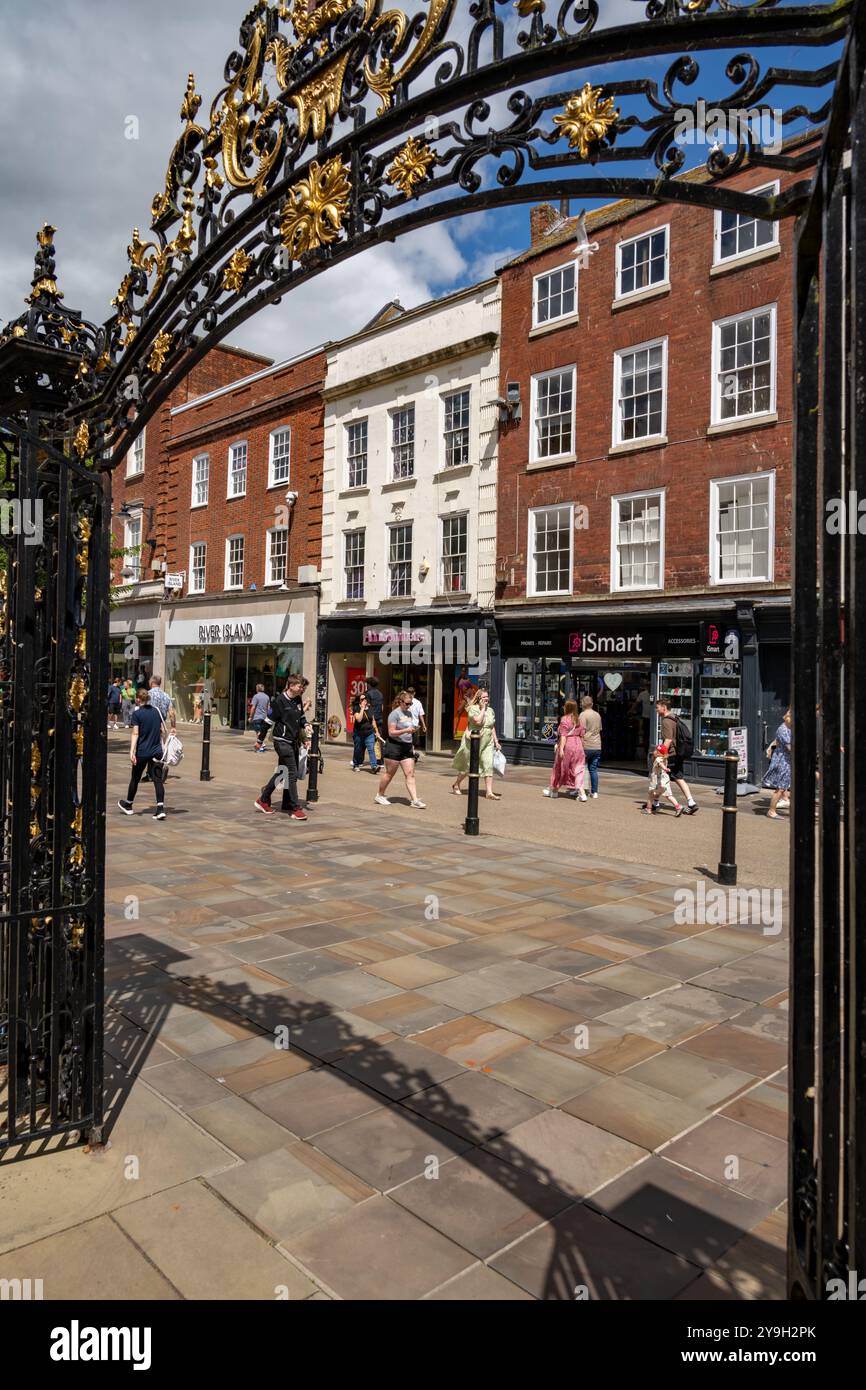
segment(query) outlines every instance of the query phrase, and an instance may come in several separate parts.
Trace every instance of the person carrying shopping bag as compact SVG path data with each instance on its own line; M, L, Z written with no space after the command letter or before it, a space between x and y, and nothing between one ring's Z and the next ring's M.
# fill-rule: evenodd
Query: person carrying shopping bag
M461 795L461 783L468 774L470 749L469 738L471 730L480 730L481 735L480 744L479 773L485 780L485 798L490 799L501 799L500 795L493 791L493 751L502 752L495 728L495 715L489 704L489 691L482 688L477 693L467 712L468 723L452 765L457 775L452 787L452 793Z

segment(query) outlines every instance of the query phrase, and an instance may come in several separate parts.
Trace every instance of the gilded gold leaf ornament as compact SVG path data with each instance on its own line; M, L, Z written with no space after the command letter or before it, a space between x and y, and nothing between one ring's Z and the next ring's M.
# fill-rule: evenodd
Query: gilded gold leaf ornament
M586 159L594 145L601 141L618 118L619 112L614 106L613 98L604 98L602 88L593 88L592 83L586 82L580 92L572 95L567 102L562 114L553 117L553 123L561 128L561 133L567 137L570 148L577 148L581 157Z
M321 167L315 160L310 164L308 175L291 189L281 219L281 240L293 259L298 259L309 251L332 243L337 239L350 204L351 187L349 169L337 155Z
M84 744L85 732L83 726L78 725L73 734L73 742L76 756L80 758L84 755Z
M215 157L211 155L204 158L205 174L205 182L207 186L218 191L224 186L224 180L217 166L217 161Z
M172 334L166 330L161 330L155 340L148 362L149 369L157 375L161 372L171 348Z
M294 0L293 4L280 4L280 17L291 23L299 44L316 35L322 30L351 9L356 0L325 0L313 9L308 9L307 0Z
M84 458L88 451L90 442L90 434L89 425L86 420L82 420L79 425L74 438L73 446L80 459Z
M387 173L388 181L394 185L406 196L411 195L417 186L428 178L430 169L436 158L434 151L425 143L411 136L396 156Z
M195 192L190 188L185 188L183 198L184 210L181 228L174 240L167 249L175 254L186 256L190 255L195 245L196 238L192 215L195 201Z
M233 254L223 273L223 284L226 289L236 292L240 291L249 268L253 260L243 248L237 248Z
M202 97L196 92L194 74L190 72L188 76L187 86L180 113L181 117L191 126L194 122L202 103Z
M325 133L329 122L335 118L339 110L346 70L351 51L347 50L343 56L326 67L323 71L313 78L298 92L292 94L289 99L297 107L300 139L305 138L311 127L314 138L319 141Z
M520 16L525 18L530 16L535 13L543 13L545 9L545 0L515 0L514 7L517 12Z
M41 769L42 763L41 751L37 742L33 741L31 748L31 774L33 778L37 777Z
M37 234L37 240L39 245L45 249L52 245L54 236L58 229L49 223L45 223L42 228Z
M369 57L365 60L364 76L370 89L377 93L382 101L376 115L383 115L392 102L394 90L419 64L436 40L443 21L450 15L455 0L429 0L429 7L423 28L415 44L399 67L395 72L392 58L386 54L382 56L379 68L375 68ZM387 11L368 25L372 7L368 4L363 23L374 34L384 35L390 30L392 34L390 49L393 54L399 54L411 26L404 12L397 9Z
M69 948L76 951L81 950L84 944L86 929L86 924L84 920L80 918L70 919L69 934Z
M84 864L84 851L82 845L76 844L71 849L68 857L70 867L75 870L81 869Z
M86 660L86 628L80 628L76 637L75 650L75 655L82 660Z

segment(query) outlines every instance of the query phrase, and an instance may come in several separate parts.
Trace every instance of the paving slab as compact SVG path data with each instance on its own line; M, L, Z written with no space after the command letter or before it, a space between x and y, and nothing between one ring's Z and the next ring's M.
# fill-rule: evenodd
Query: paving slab
M704 1110L632 1079L633 1072L617 1077L601 1077L599 1083L560 1105L565 1112L627 1140L644 1149L653 1150L705 1119Z
M214 1178L210 1184L229 1204L267 1235L289 1247L290 1239L373 1196L373 1190L356 1176L308 1144L297 1144L288 1149L278 1149L250 1160Z
M222 1100L195 1110L194 1122L217 1139L239 1158L250 1159L297 1142L298 1137L237 1095L229 1094Z
M450 1281L441 1288L426 1296L426 1301L532 1301L532 1296L518 1287L509 1280L483 1265L475 1265L465 1273Z
M543 1104L496 1080L491 1076L463 1070L460 1074L406 1098L401 1104L407 1109L436 1123L475 1144L505 1132L544 1110Z
M317 1135L314 1141L316 1147L381 1192L386 1192L423 1173L438 1174L447 1162L470 1146L468 1141L402 1107L391 1107L373 1112Z
M759 1201L775 1206L784 1201L787 1194L787 1146L785 1142L725 1116L718 1115L705 1120L702 1124L671 1144L665 1151L666 1158Z
M507 1134L485 1142L483 1148L488 1152L531 1173L539 1182L551 1184L571 1198L580 1199L647 1157L645 1150L596 1127L556 1110L547 1110L509 1130Z
M350 1054L345 1055L334 1063L334 1069L351 1077L391 1100L400 1100L425 1088L439 1084L465 1071L461 1065L418 1043L402 1038L381 1047L375 1045L362 1047Z
M47 1301L88 1301L140 1300L171 1301L181 1296L159 1269L155 1268L109 1216L104 1215L0 1255L0 1280L42 1280L42 1297Z
M382 1096L362 1085L327 1068L320 1068L298 1076L279 1081L249 1094L248 1101L290 1131L304 1139L388 1104Z

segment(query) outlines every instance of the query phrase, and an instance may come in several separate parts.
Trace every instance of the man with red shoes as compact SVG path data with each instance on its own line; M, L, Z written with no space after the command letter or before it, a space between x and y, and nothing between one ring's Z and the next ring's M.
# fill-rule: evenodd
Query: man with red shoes
M297 792L299 746L306 722L303 706L304 678L290 673L286 679L285 692L275 696L271 703L271 718L273 725L273 742L278 761L275 773L254 803L256 809L267 815L274 814L271 797L281 777L281 770L285 767L287 774L287 788L290 805L290 819L297 821L305 821L309 818L301 807Z

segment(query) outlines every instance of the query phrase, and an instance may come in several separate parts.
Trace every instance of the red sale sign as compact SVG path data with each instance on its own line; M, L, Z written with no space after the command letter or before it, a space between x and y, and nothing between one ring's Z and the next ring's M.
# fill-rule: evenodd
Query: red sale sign
M350 735L352 730L352 705L359 695L365 693L367 688L365 668L347 668L346 703L346 730Z

